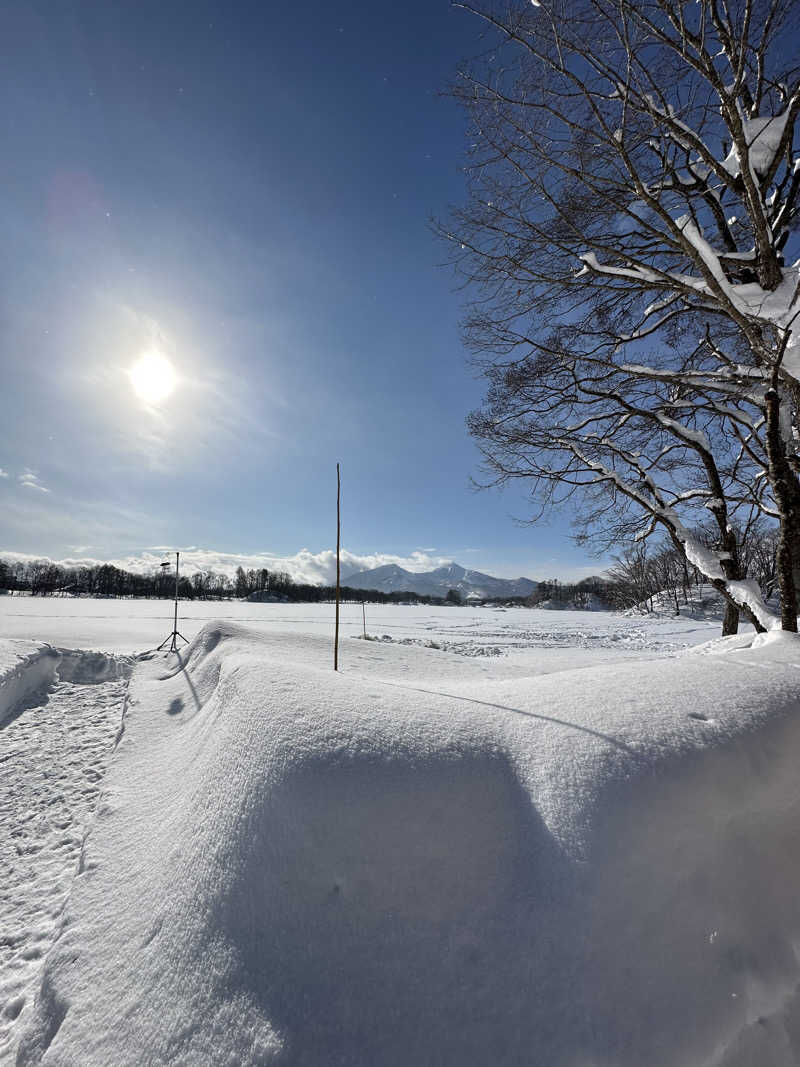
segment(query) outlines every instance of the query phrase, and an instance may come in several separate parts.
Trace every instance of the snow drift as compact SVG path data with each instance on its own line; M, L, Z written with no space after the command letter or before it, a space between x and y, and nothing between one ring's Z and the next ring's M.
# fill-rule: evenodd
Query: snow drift
M343 674L329 671L329 644L313 637L255 635L231 624L206 626L178 663L165 671L163 658L140 665L132 680L125 724L57 941L49 955L33 1019L20 1045L18 1064L197 1064L530 1066L788 1065L800 1062L800 806L797 641L775 639L732 651L488 684L461 660L462 682L436 680L437 652L357 643L345 647ZM420 655L413 687L389 660Z
M48 688L55 680L101 683L114 679L127 677L131 668L130 657L110 655L104 653L75 650L57 649L46 643L27 640L5 639L0 642L0 725L13 714L20 704L34 694Z
M61 658L59 652L45 643L20 640L5 640L0 647L0 725L10 716L19 704L33 693L45 688L52 683Z

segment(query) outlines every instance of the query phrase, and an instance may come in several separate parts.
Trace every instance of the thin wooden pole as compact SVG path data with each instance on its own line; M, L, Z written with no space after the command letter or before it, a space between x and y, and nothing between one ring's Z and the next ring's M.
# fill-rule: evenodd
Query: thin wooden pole
M366 632L365 609L365 603L362 599L362 611L363 633L363 638L365 641L367 636Z
M337 535L336 558L336 598L335 621L334 666L334 670L338 671L339 622L340 610L340 466L337 462Z

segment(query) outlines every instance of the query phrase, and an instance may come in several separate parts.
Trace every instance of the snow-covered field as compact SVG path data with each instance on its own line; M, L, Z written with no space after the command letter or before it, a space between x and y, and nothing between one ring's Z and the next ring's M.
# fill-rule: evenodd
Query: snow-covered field
M798 639L781 634L716 641L718 623L553 611L367 607L368 642L361 640L361 608L344 605L340 674L331 672L332 605L182 604L181 631L196 641L178 657L146 653L171 630L170 605L161 602L0 599L0 634L33 644L0 644L7 675L24 662L35 689L0 724L4 881L0 898L0 1063L52 1065L207 1064L382 1067L530 1067L789 1067L800 1062L800 659ZM62 658L35 666L42 643L103 653ZM144 653L126 681L132 653Z
M494 657L512 652L499 671L525 663L548 674L553 669L605 662L613 655L670 653L708 640L720 632L717 620L627 617L615 613L513 609L452 608L366 605L366 626L369 636L389 636L394 641L425 644L431 642L462 655ZM0 597L0 637L42 640L59 647L91 649L128 654L155 648L172 629L172 602L160 600ZM234 601L216 602L181 602L179 631L191 640L207 622L224 618L266 634L282 632L333 636L333 604L260 604ZM362 614L360 605L344 604L341 609L342 635L344 639L362 634Z

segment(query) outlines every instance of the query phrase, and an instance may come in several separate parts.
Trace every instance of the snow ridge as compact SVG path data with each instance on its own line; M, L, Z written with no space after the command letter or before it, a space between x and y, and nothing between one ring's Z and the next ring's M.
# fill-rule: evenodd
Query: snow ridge
M6 640L0 643L0 725L8 718L19 704L33 693L48 686L53 681L60 659L59 652L46 643L20 640Z

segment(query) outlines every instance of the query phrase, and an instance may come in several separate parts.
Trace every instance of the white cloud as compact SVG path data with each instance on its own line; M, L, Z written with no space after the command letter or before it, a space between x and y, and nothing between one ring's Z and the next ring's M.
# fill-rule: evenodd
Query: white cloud
M208 570L233 575L237 567L286 571L295 581L316 584L330 584L335 581L336 567L336 553L331 549L315 553L305 548L290 557L268 553L236 554L195 547L180 548L182 573L190 574L200 570ZM420 549L407 556L382 553L360 555L344 549L341 554L342 580L359 571L373 568L387 564L395 564L415 573L430 570L450 562L448 558L433 556ZM126 570L138 573L149 572L168 559L174 560L175 547L152 546L137 553L110 559L101 559L81 555L51 561L66 566L74 566L110 563ZM0 549L0 558L23 561L48 557Z
M41 484L36 472L29 468L25 468L22 474L17 477L23 487L34 489L47 494L51 491Z
M336 563L335 550L329 549L314 553L305 548L292 555L284 556L269 552L257 553L231 553L194 546L181 548L181 572L188 575L200 570L219 572L232 576L239 565L246 570L266 568L271 571L286 571L295 581L313 584L331 584L335 583ZM478 569L497 577L513 579L523 575L538 580L555 578L564 582L577 581L593 575L602 575L608 566L608 562L601 560L584 565L561 564L557 557L548 557L527 567L505 561L487 559ZM343 584L353 573L389 564L396 564L413 573L425 572L459 559L470 549L460 549L451 557L432 555L430 549L418 549L405 556L388 553L357 554L343 549L341 555ZM88 555L89 545L70 545L74 555L51 560L64 566L91 565L109 563L135 573L149 573L166 560L174 561L175 546L152 545L137 552L109 558ZM42 555L0 549L0 558L16 560L51 559Z
M9 473L2 468L0 468L0 478L9 478Z

